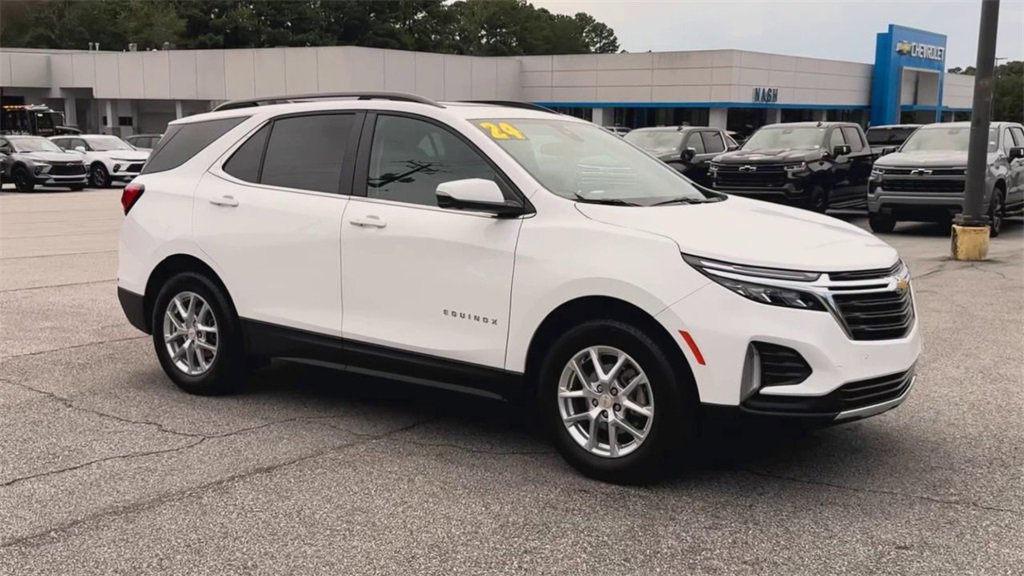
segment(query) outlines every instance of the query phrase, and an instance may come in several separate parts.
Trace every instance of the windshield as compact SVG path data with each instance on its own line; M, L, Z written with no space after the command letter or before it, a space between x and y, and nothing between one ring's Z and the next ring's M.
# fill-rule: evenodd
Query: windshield
M824 137L825 129L816 127L771 127L761 129L754 133L744 144L742 150L789 149L817 149L821 147Z
M18 152L64 152L58 146L46 138L38 137L8 137L13 149Z
M616 136L592 124L554 119L518 119L482 120L472 121L548 190L562 197L582 201L648 206L665 202L702 202L709 198L675 170Z
M657 155L680 151L682 140L682 133L677 131L651 130L635 130L624 135L625 140L649 152Z
M900 150L902 152L933 151L955 151L966 152L968 148L970 132L970 126L951 127L947 126L932 126L919 129L906 141ZM988 152L996 151L997 132L994 128L989 130Z
M869 128L866 133L867 140L870 145L891 145L895 146L903 143L917 128Z
M107 151L130 150L135 150L129 144L114 136L101 136L88 138L87 141L92 149L96 151Z

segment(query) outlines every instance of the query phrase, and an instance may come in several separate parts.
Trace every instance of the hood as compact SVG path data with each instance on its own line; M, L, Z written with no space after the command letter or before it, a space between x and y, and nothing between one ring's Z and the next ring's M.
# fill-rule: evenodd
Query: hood
M61 152L18 152L19 156L30 160L34 160L44 162L81 162L83 159L80 154Z
M919 152L897 152L886 155L877 161L876 165L880 167L908 167L912 168L933 167L966 167L968 153L959 151L923 151Z
M682 252L711 259L754 266L825 272L887 268L898 259L896 250L864 230L840 220L804 210L733 196L723 201L692 205L671 205L652 207L627 207L577 203L578 210L592 220L666 236L675 241Z
M738 163L753 164L764 163L797 162L807 160L814 160L821 157L822 151L818 149L776 149L746 150L742 149L720 155L715 158L714 162L734 164Z
M97 151L92 153L112 159L119 159L133 161L146 161L150 155L150 151L134 150L115 150L111 151Z

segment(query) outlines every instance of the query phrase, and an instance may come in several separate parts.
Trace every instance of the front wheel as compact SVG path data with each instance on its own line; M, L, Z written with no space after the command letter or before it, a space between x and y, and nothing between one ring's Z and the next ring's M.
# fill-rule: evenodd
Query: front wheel
M895 219L892 215L879 213L869 215L869 224L872 231L876 233L890 233L894 231L896 223Z
M827 212L830 204L830 193L828 189L820 185L814 185L809 192L806 203L806 209L823 214Z
M1005 204L1004 193L998 187L993 191L988 214L990 223L990 237L998 237L1000 233L1005 216Z
M12 178L18 192L26 193L34 191L35 186L35 180L29 170L23 167L17 167L12 173Z
M541 413L562 456L583 474L601 480L619 483L640 483L656 479L670 468L665 464L675 462L682 449L691 443L697 429L697 400L689 374L680 374L664 350L648 335L634 327L617 321L600 320L586 323L570 330L553 345L540 373L539 394Z
M89 181L90 185L96 188L105 188L111 186L111 180L108 172L105 166L101 163L96 162L90 169L89 176Z
M155 301L152 318L152 336L155 350L161 366L174 383L187 392L200 395L217 395L232 392L244 383L248 369L239 322L226 296L220 288L204 276L194 273L183 273L171 278L160 291Z

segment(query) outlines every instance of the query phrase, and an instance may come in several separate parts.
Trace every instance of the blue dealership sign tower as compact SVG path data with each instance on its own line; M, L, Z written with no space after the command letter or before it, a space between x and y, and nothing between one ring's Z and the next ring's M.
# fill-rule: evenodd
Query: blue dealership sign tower
M900 118L902 82L904 69L928 73L937 73L937 100L934 107L935 113L935 121L941 121L943 86L945 71L946 36L921 30L889 24L888 31L877 35L875 60L871 93L871 126L899 123Z

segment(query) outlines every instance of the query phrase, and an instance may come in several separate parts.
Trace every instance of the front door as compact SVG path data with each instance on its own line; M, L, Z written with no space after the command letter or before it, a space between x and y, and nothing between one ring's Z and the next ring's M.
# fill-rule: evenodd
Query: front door
M446 127L421 117L381 114L369 119L360 144L360 163L352 196L342 222L342 294L344 306L343 335L350 341L455 360L495 368L504 367L515 248L522 219L499 219L487 214L447 210L437 207L435 191L439 183L469 178L493 179L511 196L511 188L473 145Z
M355 113L321 113L280 117L258 129L221 166L213 168L200 182L194 198L194 230L197 243L214 263L234 301L238 313L243 319L338 336L342 326L340 231L354 164L354 148L363 115Z

